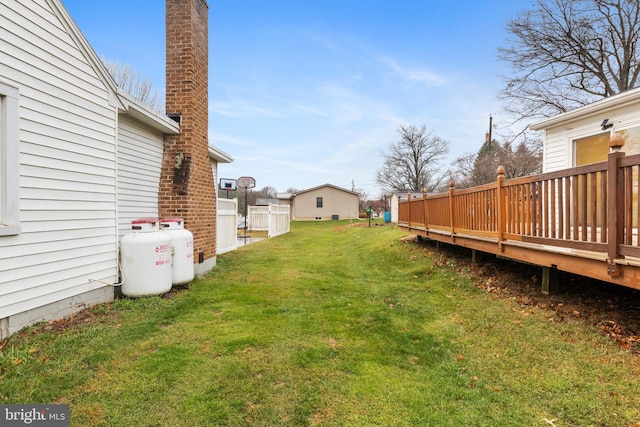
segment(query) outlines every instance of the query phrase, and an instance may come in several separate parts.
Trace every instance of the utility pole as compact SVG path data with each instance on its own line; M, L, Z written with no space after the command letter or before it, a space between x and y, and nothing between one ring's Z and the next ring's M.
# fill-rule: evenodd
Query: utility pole
M492 116L490 113L489 122L489 135L488 148L489 152L491 151L492 137Z

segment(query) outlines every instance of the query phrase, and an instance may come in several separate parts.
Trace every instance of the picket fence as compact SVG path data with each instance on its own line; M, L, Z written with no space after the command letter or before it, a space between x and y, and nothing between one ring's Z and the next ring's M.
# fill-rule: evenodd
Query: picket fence
M280 205L270 204L267 206L249 206L248 215L249 219L248 228L253 231L267 231L269 238L284 234L290 232L290 206L286 205Z
M237 227L238 199L217 199L217 246L216 253L221 254L232 251L237 249Z

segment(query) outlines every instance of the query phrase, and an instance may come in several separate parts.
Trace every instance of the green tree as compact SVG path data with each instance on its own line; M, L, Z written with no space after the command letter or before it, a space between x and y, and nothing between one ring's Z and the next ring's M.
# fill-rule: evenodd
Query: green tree
M505 177L509 179L538 173L542 172L542 145L539 139L529 141L523 140L517 144L507 142L501 143L497 141L486 141L476 154L467 154L457 159L454 163L454 180L456 188L464 188L495 182L497 175L496 171L499 166L505 167Z

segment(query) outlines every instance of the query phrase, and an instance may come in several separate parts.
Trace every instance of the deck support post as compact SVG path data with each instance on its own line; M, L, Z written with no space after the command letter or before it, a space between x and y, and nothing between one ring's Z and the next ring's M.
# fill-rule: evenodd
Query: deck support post
M409 191L407 194L407 209L408 217L407 219L409 230L411 229L411 194Z
M455 239L456 217L456 212L454 202L455 185L452 179L449 184L449 200L450 222L450 226L451 242L455 244Z
M423 197L424 217L424 225L425 231L429 231L429 215L427 199L427 190L425 187L423 190Z
M557 268L554 266L550 267L544 266L542 268L542 293L546 295L553 294L559 292L559 276Z
M502 251L503 247L504 234L506 226L506 202L503 185L505 180L505 169L503 166L499 166L496 171L497 175L496 185L497 219L497 237L499 249Z
M626 154L620 150L624 144L624 138L619 134L615 133L610 139L609 146L611 150L608 156L607 165L608 172L607 189L607 203L609 214L607 218L607 222L608 234L607 239L608 249L607 254L608 272L609 276L613 278L620 277L620 267L615 261L620 258L623 258L619 250L624 238L624 194L622 190L624 181L623 170L619 167L621 158Z
M471 257L472 259L472 264L475 265L480 265L482 261L483 255L483 253L474 249L472 249Z

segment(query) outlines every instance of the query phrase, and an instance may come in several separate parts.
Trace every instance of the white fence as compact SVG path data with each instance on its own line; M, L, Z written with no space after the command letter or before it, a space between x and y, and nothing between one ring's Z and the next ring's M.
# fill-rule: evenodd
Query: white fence
M269 204L269 221L268 236L269 238L284 234L290 232L290 205L273 205Z
M217 243L216 254L221 254L238 249L237 248L237 223L238 199L217 199Z
M290 205L278 205L270 204L267 206L249 206L249 210L248 214L249 218L248 227L252 230L268 231L268 237L270 238L290 232Z
M249 219L248 226L249 230L256 231L268 231L269 227L269 206L249 206L248 211L248 215Z

